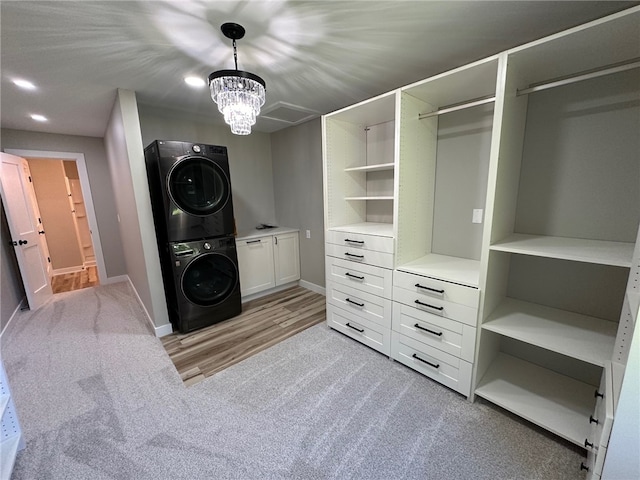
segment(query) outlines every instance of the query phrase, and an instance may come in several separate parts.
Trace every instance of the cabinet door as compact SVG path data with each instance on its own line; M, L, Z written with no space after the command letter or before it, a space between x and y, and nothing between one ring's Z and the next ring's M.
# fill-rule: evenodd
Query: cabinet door
M276 286L299 280L300 276L299 247L298 232L276 235L274 237L275 244L274 249L275 273L275 282Z
M244 296L253 294L275 286L274 269L273 242L271 236L250 240L242 240L237 242L237 253L240 277L241 295Z

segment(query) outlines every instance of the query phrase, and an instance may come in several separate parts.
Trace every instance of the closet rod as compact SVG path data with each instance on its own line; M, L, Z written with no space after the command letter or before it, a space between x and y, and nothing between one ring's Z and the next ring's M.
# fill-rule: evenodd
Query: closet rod
M640 67L640 59L636 58L629 61L610 65L600 68L585 71L569 77L561 77L542 83L533 85L528 88L520 90L517 90L516 96L519 96L556 87L603 76L629 70Z
M437 110L432 112L424 113L418 115L419 120L430 117L448 113L460 110L477 106L495 101L495 96L490 96L486 97L481 97L461 104L457 104L443 108Z

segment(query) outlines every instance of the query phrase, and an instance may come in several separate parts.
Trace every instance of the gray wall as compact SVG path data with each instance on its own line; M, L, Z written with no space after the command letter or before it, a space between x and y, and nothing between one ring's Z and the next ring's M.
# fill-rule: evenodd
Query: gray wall
M254 132L247 136L232 135L228 126L215 124L209 119L195 117L186 113L160 109L145 105L138 105L143 142L145 147L155 140L175 140L227 146L228 150L235 220L239 234L252 229L259 223L276 223L272 177L271 138L269 134ZM211 102L212 115L219 115L214 104Z
M118 90L104 139L107 157L114 182L114 194L120 221L120 234L125 245L124 254L127 273L142 303L157 328L166 328L169 324L169 320L163 286L152 214L135 92Z
M123 257L123 249L120 237L113 191L112 180L106 156L103 138L51 134L7 129L1 129L1 145L2 150L9 149L36 150L80 153L84 154L91 190L107 274L108 277L116 277L127 273Z
M322 170L321 120L318 118L297 126L291 127L271 134L273 166L273 187L275 199L276 224L300 229L301 279L319 286L325 287L324 256L323 195ZM310 230L311 238L305 239L305 230Z
M13 247L9 246L10 236L3 206L0 200L0 308L0 331L2 331L14 312L25 297L25 293L18 267L15 252Z

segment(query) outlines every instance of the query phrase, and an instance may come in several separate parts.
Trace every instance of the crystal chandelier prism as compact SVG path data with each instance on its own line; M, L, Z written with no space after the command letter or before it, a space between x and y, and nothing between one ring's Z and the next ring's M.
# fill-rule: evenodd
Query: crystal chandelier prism
M255 124L261 108L265 102L265 81L260 77L251 73L238 70L237 65L237 59L236 40L244 38L245 30L242 26L235 23L226 23L221 26L222 33L233 41L233 46L235 70L221 70L211 73L208 77L211 95L219 110L224 116L225 122L230 125L233 134L242 135L247 135L251 133L251 127Z

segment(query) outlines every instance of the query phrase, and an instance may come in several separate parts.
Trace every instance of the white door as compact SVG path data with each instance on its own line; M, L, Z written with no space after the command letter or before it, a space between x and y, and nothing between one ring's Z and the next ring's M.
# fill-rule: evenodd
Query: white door
M48 261L44 253L43 232L42 225L39 221L37 205L34 201L34 195L27 161L20 157L0 152L1 163L0 178L0 191L19 267L23 281L30 310L36 310L53 296L48 271Z

